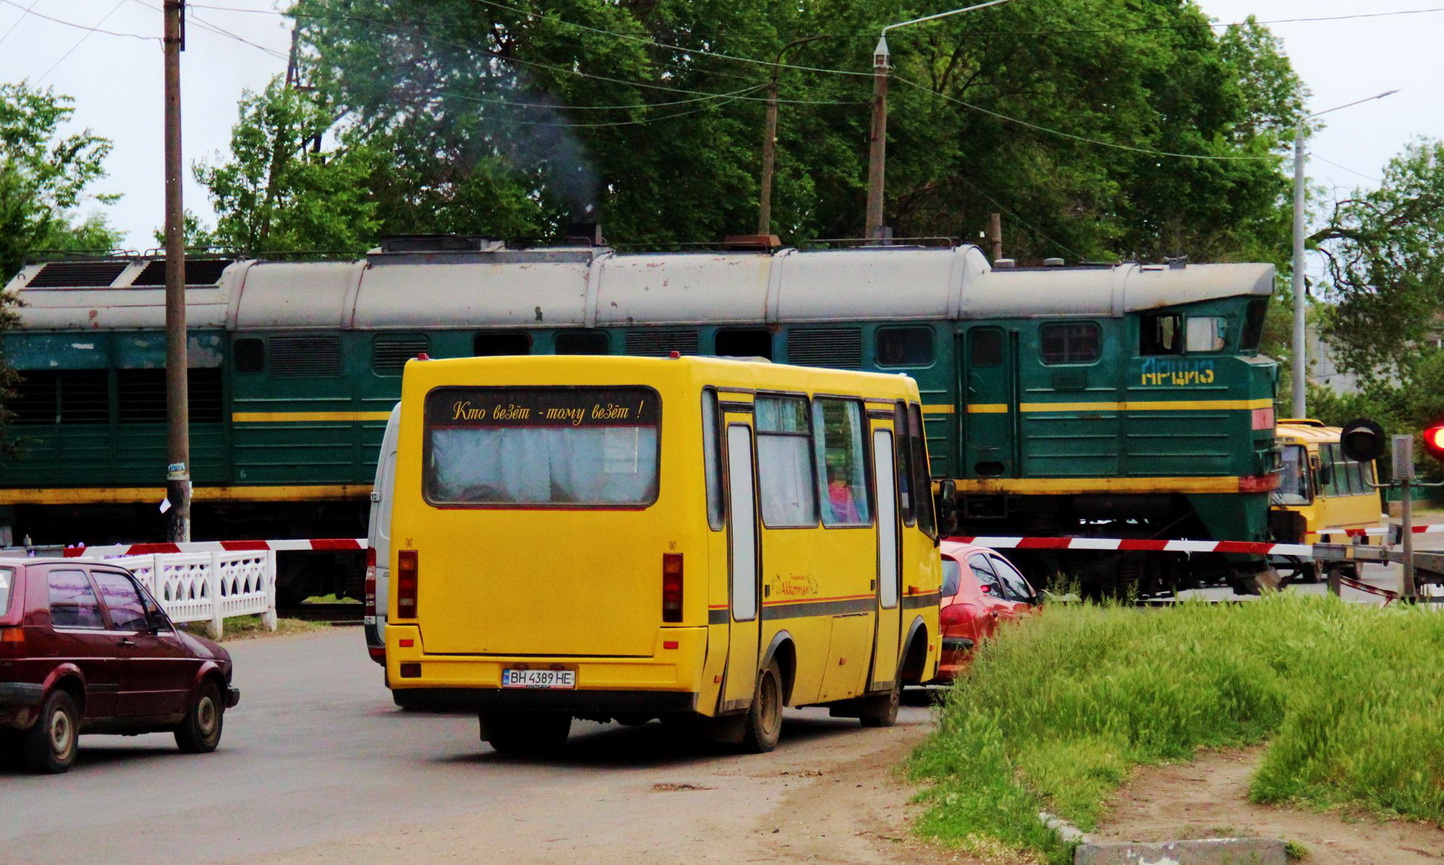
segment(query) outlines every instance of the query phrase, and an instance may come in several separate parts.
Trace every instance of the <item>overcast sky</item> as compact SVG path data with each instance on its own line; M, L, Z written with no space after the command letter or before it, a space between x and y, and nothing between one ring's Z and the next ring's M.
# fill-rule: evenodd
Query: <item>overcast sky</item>
M1309 109L1321 111L1396 88L1398 94L1330 114L1327 128L1310 140L1309 177L1345 194L1356 186L1374 186L1384 164L1415 136L1444 137L1444 0L1198 0L1205 13L1221 23L1236 22L1253 13L1282 39L1295 68L1312 91ZM87 128L115 142L106 179L95 191L124 194L121 202L105 209L111 224L123 230L129 249L154 248L153 232L163 223L161 0L0 0L0 81L28 81L75 98L75 128ZM272 12L286 0L202 0L191 3L187 48L183 56L183 134L187 165L225 153L242 89L260 90L272 76L283 73L290 34L285 20ZM186 207L212 222L210 204L187 170ZM947 0L939 0L939 11L951 7Z

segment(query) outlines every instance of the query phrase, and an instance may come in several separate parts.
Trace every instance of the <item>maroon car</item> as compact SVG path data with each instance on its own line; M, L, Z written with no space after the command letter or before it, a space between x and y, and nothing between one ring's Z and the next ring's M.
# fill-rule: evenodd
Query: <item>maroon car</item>
M116 565L60 559L0 559L0 747L13 752L32 772L65 772L75 760L79 733L135 734L171 730L182 752L213 752L221 739L224 710L237 704L240 692L231 685L232 665L228 652L213 642L176 629L160 607L130 572Z

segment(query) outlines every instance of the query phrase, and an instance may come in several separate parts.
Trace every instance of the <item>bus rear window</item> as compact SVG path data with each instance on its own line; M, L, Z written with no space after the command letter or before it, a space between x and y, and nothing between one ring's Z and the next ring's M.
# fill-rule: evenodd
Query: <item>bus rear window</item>
M650 388L446 388L434 389L426 398L423 494L428 503L440 506L636 507L650 505L657 497L660 397Z

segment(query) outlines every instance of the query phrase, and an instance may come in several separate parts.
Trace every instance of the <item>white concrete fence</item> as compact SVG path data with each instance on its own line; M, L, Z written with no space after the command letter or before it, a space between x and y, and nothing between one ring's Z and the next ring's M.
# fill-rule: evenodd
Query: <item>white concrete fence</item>
M85 556L76 560L104 561L126 567L140 580L173 621L179 623L206 622L209 635L216 640L222 636L224 618L245 615L261 615L263 624L270 630L276 630L276 554L274 550L161 553L117 557Z

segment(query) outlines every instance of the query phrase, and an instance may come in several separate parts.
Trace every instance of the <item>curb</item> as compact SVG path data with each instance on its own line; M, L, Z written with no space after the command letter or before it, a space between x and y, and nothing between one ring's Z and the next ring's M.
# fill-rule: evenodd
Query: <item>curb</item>
M1284 842L1280 840L1249 838L1224 838L1154 843L1084 843L1074 850L1074 865L1287 865L1287 856Z

